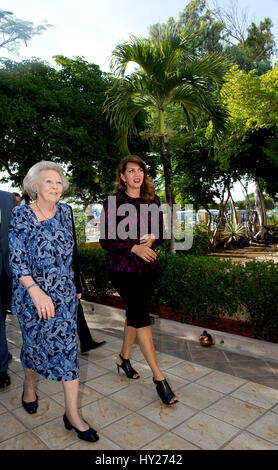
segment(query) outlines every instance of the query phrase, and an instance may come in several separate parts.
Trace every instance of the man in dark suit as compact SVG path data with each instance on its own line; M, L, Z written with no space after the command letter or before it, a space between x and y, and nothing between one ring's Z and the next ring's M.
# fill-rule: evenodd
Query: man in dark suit
M17 204L17 200L13 194L5 191L0 191L0 388L7 387L10 383L10 378L7 373L8 363L8 348L7 344L5 322L7 311L10 307L12 286L12 274L9 265L8 242L8 237L11 211Z

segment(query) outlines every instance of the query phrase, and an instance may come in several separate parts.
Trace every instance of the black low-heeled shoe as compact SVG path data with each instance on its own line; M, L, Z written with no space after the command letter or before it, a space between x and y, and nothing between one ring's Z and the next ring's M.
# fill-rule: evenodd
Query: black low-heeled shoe
M120 359L122 360L122 364L120 365L116 363L118 371L118 375L119 373L119 368L123 369L123 370L128 378L136 380L140 378L140 376L134 369L131 365L130 361L129 359L125 359L119 354ZM134 375L137 375L137 377L134 377Z
M95 442L99 440L99 437L97 433L93 428L89 427L89 429L85 431L81 431L79 430L71 424L66 415L65 413L63 416L63 419L66 430L70 430L74 429L77 434L79 438L85 441L91 442Z
M22 393L22 397L21 399L23 408L30 414L34 414L37 413L38 405L38 396L36 393L36 400L32 402L25 402L23 399L24 392Z
M176 404L179 400L175 400L174 402L171 402L171 399L176 398L176 397L166 379L165 379L161 381L155 380L153 377L153 381L156 386L156 389L159 396L164 404L168 405L172 405Z

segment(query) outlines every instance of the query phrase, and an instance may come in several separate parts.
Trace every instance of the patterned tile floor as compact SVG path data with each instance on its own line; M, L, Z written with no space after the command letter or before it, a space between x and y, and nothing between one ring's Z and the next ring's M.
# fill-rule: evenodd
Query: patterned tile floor
M85 419L99 431L100 440L93 444L79 440L75 432L65 430L62 420L64 410L62 384L37 378L37 387L40 400L37 414L29 416L21 406L23 372L19 357L20 353L21 337L16 316L7 316L7 335L13 359L9 364L11 386L0 392L0 450L83 450L199 450L245 449L256 450L278 450L278 362L245 354L239 354L222 347L202 348L197 342L181 340L162 331L157 325L152 326L159 364L179 398L179 403L173 407L162 405L155 391L150 371L137 344L134 345L132 357L134 366L141 376L139 381L128 380L123 373L116 374L115 359L120 349L124 319L122 310L95 304L93 313L91 303L83 302L87 320L96 341L104 339L108 342L100 348L85 355L80 355L80 408Z

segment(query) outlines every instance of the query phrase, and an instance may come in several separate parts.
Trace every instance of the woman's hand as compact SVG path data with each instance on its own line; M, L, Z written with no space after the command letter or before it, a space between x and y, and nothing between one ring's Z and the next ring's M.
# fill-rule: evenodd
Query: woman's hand
M149 247L151 247L153 243L156 239L154 235L152 233L150 234L146 234L140 238L140 244L145 245Z
M38 286L34 286L29 290L29 294L31 297L37 310L39 318L49 319L54 317L55 315L55 311L53 302L50 296L49 296Z
M77 293L77 299L80 300L82 296L82 293Z
M131 250L131 251L144 260L148 262L152 262L152 261L156 260L157 256L155 252L145 244L142 244L138 245L134 245Z

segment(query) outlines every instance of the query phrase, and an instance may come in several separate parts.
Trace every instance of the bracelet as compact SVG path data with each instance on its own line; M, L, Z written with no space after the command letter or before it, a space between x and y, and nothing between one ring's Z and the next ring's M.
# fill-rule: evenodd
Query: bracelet
M38 285L37 283L34 283L30 285L26 288L27 293L29 290L29 289L35 286L39 286Z

